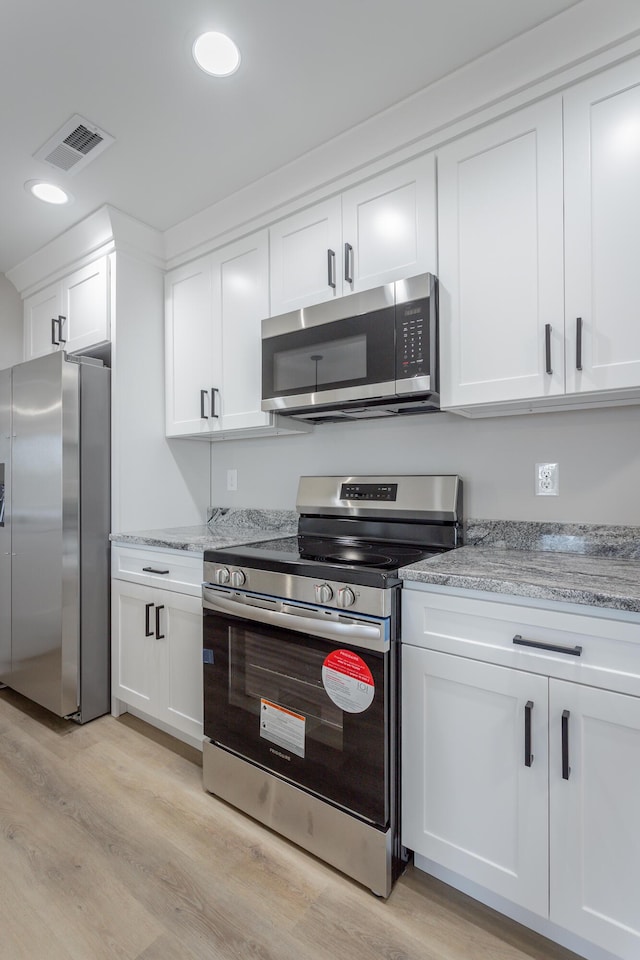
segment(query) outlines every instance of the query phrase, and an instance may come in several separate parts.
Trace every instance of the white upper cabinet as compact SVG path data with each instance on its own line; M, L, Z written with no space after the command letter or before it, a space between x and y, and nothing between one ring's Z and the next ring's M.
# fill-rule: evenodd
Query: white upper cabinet
M441 355L441 406L455 407L561 394L564 390L563 208L562 203L562 105L559 97L525 109L455 141L438 152L439 280Z
M168 273L165 280L165 305L166 433L168 437L190 436L217 439L240 432L244 435L283 432L307 432L309 426L288 420L283 426L276 416L261 411L261 322L269 310L268 235L266 229Z
M403 164L344 192L341 196L319 203L270 227L271 273L271 316L421 273L436 271L435 160L431 154Z
M341 204L338 196L304 210L271 227L269 232L271 256L271 315L277 315L312 304L329 300L341 293L342 286L341 233Z
M105 255L24 300L24 359L30 359L63 349L69 353L77 353L110 340L109 257Z
M24 359L27 360L60 350L60 342L58 336L58 319L62 314L62 292L60 283L56 283L24 299Z
M355 292L426 272L437 273L436 229L435 159L433 153L404 164L347 191L342 196L343 252L343 293Z
M214 334L211 255L167 273L165 280L165 319L166 429L167 436L191 435L209 432L210 393L214 380L219 384L220 365L219 352L214 356Z
M565 144L566 284L567 356L567 392L573 392L631 388L640 386L640 324L638 320L638 253L640 249L640 64L637 59L592 78L564 94ZM581 344L578 338L581 325Z

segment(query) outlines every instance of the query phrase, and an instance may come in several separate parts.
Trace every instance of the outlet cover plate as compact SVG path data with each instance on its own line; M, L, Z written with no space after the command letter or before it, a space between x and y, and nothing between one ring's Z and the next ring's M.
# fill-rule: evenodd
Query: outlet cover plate
M538 496L559 496L559 464L555 463L537 463L535 466L535 494Z

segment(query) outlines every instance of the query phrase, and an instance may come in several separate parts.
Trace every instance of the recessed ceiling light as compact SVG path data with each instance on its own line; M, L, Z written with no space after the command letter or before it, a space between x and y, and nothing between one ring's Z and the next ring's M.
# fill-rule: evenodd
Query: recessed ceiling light
M231 75L238 69L240 62L240 53L235 43L223 33L210 31L200 35L193 44L192 52L197 65L205 72L211 75L222 77Z
M63 204L68 203L71 199L71 195L57 185L39 180L30 180L25 183L25 189L39 199L48 203L55 204Z

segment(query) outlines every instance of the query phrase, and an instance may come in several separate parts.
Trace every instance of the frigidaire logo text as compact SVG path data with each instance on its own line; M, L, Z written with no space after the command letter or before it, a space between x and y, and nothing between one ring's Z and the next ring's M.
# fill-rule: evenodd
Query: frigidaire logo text
M271 747L269 748L270 752L278 756L283 759L288 760L286 761L291 761L291 756L287 755L284 753Z

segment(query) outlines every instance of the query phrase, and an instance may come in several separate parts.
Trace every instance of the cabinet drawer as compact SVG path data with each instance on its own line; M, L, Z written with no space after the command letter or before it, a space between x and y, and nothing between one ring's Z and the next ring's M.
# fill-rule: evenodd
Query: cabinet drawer
M200 596L203 576L203 557L198 554L173 551L152 550L125 546L113 546L112 551L112 578L119 579L141 584L154 585L192 596Z
M449 653L602 688L640 696L640 624L600 616L518 605L499 601L462 597L442 592L405 588L402 597L402 643Z

